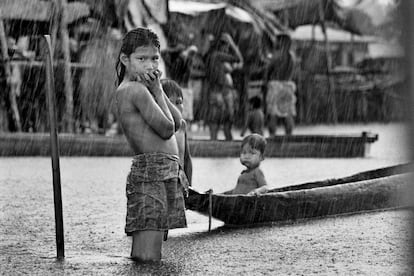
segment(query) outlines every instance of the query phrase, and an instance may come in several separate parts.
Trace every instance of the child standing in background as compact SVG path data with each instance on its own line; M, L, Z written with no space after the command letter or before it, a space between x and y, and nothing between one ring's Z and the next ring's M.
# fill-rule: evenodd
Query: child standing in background
M183 170L188 181L189 186L191 186L192 176L192 162L187 137L187 133L186 129L187 125L185 120L183 119L181 123L181 126L175 134L178 146L179 154L179 159L180 165ZM162 87L165 93L169 99L177 108L182 114L184 110L183 100L184 101L182 90L178 83L173 80L167 79L161 80ZM185 179L180 180L184 183ZM185 190L189 187L184 186Z
M249 129L251 133L256 133L262 135L263 135L264 121L264 115L263 111L261 107L261 100L259 97L255 96L256 97L252 97L249 101L249 111L246 117L245 123L240 135L243 137L247 129Z
M264 159L264 153L266 145L266 141L264 137L258 134L252 134L243 139L241 147L240 161L247 169L242 172L237 181L236 187L233 189L224 193L225 194L237 194L258 195L266 193L268 191L268 187L263 173L260 168L260 164Z

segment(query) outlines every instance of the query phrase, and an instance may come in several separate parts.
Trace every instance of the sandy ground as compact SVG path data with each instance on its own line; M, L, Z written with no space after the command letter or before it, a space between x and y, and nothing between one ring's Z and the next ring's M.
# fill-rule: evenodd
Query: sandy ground
M162 262L158 265L136 264L128 258L131 241L123 232L125 217L125 205L124 184L130 160L115 158L100 159L88 158L62 158L61 165L66 257L64 261L56 261L53 203L50 170L50 160L46 158L0 158L0 275L241 275L408 275L412 275L409 264L411 214L406 210L396 210L314 220L292 224L267 226L245 229L231 229L219 228L207 234L207 218L188 211L189 230L170 230L170 237L164 245ZM397 152L389 145L379 159L375 150L373 157L364 159L332 160L268 160L267 171L271 171L273 166L277 167L275 182L285 183L284 179L292 178L292 173L299 164L308 170L295 178L295 182L310 178L317 168L326 168L336 174L344 176L352 172L388 164L399 163L399 159L389 157L388 151ZM198 173L195 178L199 183L210 174L211 166L230 166L231 176L236 178L241 166L236 161L224 160L196 160L195 164L203 166L206 172ZM390 137L387 144L399 144ZM332 172L318 172L317 178ZM204 180L203 189L211 182ZM215 226L220 225L216 220Z
M170 237L164 245L162 263L157 265L137 264L127 258L130 244L129 238L113 231L115 227L109 223L98 225L98 220L92 220L88 225L74 223L69 225L66 246L66 260L61 262L54 260L54 239L51 225L31 215L32 219L28 218L22 222L10 218L3 221L2 233L5 238L0 244L0 270L3 275L27 274L32 275L194 275L308 275L316 274L329 275L411 275L408 264L409 234L408 222L409 212L400 210L365 214L311 221L294 224L243 229L217 229L210 233L195 233ZM21 222L26 227L17 226Z

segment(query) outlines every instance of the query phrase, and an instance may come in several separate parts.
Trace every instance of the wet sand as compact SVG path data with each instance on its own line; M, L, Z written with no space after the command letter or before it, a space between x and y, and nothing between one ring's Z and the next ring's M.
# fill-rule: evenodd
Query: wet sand
M56 261L53 202L50 162L49 158L0 158L0 275L28 274L33 275L234 275L244 274L255 275L309 275L313 274L332 275L411 275L409 268L409 225L412 220L407 210L397 210L306 221L293 224L267 226L245 229L230 229L218 228L207 234L207 218L190 211L187 212L189 229L171 230L168 241L164 243L162 263L158 265L139 265L128 259L131 241L123 232L125 220L125 179L130 162L129 158L62 158L61 163L66 255L65 262ZM371 157L362 159L268 159L263 163L266 175L276 186L351 174L363 170L401 163L406 159L401 143L401 125L374 125L382 132ZM215 184L217 192L232 187L242 168L236 159L196 159L194 183L201 190ZM225 166L224 178L212 173ZM214 228L223 224L218 221L214 221ZM364 129L372 126L360 126Z
M245 229L217 229L210 233L194 233L176 236L173 233L163 247L163 258L160 265L137 264L127 258L130 244L129 238L116 231L118 227L107 222L103 226L100 219L89 220L88 224L71 222L66 229L66 260L61 262L54 260L54 248L53 225L35 219L23 222L26 227L21 227L18 221L7 219L2 227L3 235L6 239L1 242L0 272L4 275L26 274L35 275L201 275L310 275L314 274L333 275L411 275L407 261L409 252L408 227L409 215L407 211L400 210L356 215L303 222L294 224L268 226Z

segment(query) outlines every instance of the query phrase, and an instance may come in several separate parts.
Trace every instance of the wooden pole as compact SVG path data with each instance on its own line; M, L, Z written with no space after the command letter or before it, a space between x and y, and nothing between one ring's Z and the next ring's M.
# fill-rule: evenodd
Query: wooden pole
M22 129L21 123L16 97L16 92L11 83L12 75L8 53L7 38L3 21L0 17L0 44L2 56L1 57L3 60L6 79L7 87L8 87L9 99L12 111L13 120L17 131L21 133ZM1 10L0 13L1 16Z
M212 197L213 191L211 188L209 191L208 189L209 199L209 205L208 209L209 217L209 221L208 232L212 231L211 230L212 220Z
M326 64L328 83L328 97L331 107L331 112L332 112L330 120L335 124L339 121L338 120L336 103L335 94L335 88L334 81L332 77L332 59L330 49L330 45L327 33L325 21L325 13L323 3L324 0L319 0L318 4L320 21L321 27L324 35L325 43L325 52L327 64Z
M60 20L59 8L56 2L55 1L51 1L52 9L52 15L51 19L49 32L51 36L52 50L53 53L56 53L56 42L58 41L57 37L58 37L59 24Z
M63 220L62 207L61 184L60 174L59 155L59 147L57 133L56 111L55 106L54 75L52 63L53 57L50 35L44 35L47 52L45 53L46 63L46 86L47 90L48 106L50 125L50 136L51 150L52 168L53 180L54 202L55 216L56 234L57 256L58 259L64 258L64 241Z
M74 132L73 97L73 88L71 76L70 58L69 37L67 26L67 17L66 12L67 0L56 0L57 7L57 11L59 15L59 33L61 41L61 45L64 58L64 79L65 101L65 110L63 118L64 126L66 132L72 133Z
M405 82L405 93L409 98L409 100L405 101L405 108L410 112L407 116L408 121L410 124L409 141L411 141L410 147L411 151L411 158L414 158L414 114L413 110L414 102L414 55L413 51L414 47L414 1L401 1L401 14L400 14L403 18L403 40L405 51L405 70L407 78ZM414 240L411 243L413 249L414 247ZM414 194L414 187L410 189ZM413 224L410 225L414 226Z
M312 25L312 29L311 38L312 43L315 43L316 29L315 31L316 26L314 25Z

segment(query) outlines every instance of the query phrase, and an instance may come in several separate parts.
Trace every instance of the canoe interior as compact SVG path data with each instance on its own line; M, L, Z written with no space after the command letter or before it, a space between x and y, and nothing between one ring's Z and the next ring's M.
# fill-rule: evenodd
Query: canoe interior
M412 197L410 188L412 181L413 164L410 163L366 172L339 179L301 184L272 190L268 193L260 196L228 195L212 194L212 216L230 225L249 225L272 222L281 222L351 213L374 210L403 207L409 205ZM186 208L208 215L209 196L192 190L186 201Z
M362 134L356 135L331 136L329 135L310 135L278 136L271 139L267 139L267 144L265 156L270 157L319 157L323 158L336 157L363 157L368 154L370 144L378 140L378 135L364 132ZM94 135L79 135L59 134L59 151L61 156L131 156L134 155L126 140L123 136L109 137ZM48 134L12 133L2 133L0 136L0 156L46 156L50 155L50 143ZM229 141L216 141L196 139L189 139L189 145L192 156L197 157L238 157L240 152L241 140Z

